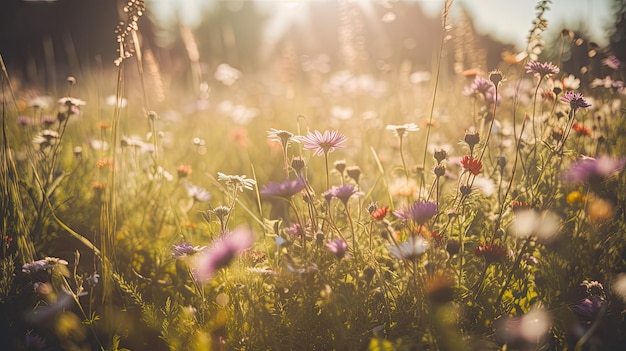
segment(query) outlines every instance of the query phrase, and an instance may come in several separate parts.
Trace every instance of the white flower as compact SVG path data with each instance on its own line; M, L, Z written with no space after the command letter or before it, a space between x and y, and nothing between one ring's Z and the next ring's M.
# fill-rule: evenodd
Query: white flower
M232 186L241 191L244 189L253 190L257 182L253 179L247 179L246 175L228 175L218 172L218 181L225 181L227 186Z
M387 125L385 129L393 131L394 135L401 138L405 136L409 133L407 132L419 131L419 127L414 123L406 123L408 124L396 125Z
M571 73L569 76L565 77L562 81L564 90L576 90L580 88L580 80L573 75Z
M221 64L217 66L216 71L214 75L215 79L221 82L225 85L229 86L234 84L237 80L241 78L242 74L240 71L227 64Z
M210 193L205 189L188 183L185 183L185 187L187 191L189 196L194 198L195 201L200 202L208 202L211 198L212 197Z
M556 214L554 212L548 211L539 212L533 209L520 211L515 214L515 218L513 222L513 230L516 237L525 238L533 235L542 240L549 240L559 233L561 222L561 218Z
M425 253L428 246L428 242L424 239L420 237L411 237L405 242L403 242L398 245L393 245L389 246L389 250L391 254L400 259L406 259L411 260L416 259L420 257Z

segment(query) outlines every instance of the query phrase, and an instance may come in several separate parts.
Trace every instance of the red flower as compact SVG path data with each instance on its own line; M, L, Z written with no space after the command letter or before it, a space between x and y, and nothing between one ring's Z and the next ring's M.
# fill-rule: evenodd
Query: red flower
M572 129L580 136L587 136L591 135L591 129L588 127L584 125L577 122L574 122L573 126L572 124Z
M375 210L371 213L371 215L375 220L380 221L384 219L386 215L389 211L389 207L385 206L384 207L380 207Z
M486 262L488 265L494 262L504 260L507 254L504 248L496 244L489 244L481 243L476 247L474 252L477 257L484 257Z
M478 175L480 172L482 168L482 164L480 160L476 159L471 156L467 155L466 155L462 157L461 162L462 167L466 170L468 170L474 175Z

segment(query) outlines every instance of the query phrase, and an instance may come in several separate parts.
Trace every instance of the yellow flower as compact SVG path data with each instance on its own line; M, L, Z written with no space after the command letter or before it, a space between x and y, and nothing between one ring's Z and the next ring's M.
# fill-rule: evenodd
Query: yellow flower
M586 198L585 197L580 191L576 190L569 193L566 198L567 203L571 205L584 202Z

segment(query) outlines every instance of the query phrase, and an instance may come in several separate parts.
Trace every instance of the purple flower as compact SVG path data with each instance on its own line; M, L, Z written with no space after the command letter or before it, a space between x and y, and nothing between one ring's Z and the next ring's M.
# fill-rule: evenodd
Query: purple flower
M577 303L570 306L570 308L581 320L586 321L590 321L594 320L596 316L604 304L605 300L598 296L590 296Z
M621 65L621 61L615 56L614 55L610 55L602 60L601 63L606 66L614 70L618 70Z
M41 124L42 124L49 127L51 125L52 125L58 121L56 120L58 120L56 116L48 115L42 115L40 119Z
M420 237L411 237L405 242L403 242L398 245L393 245L389 247L390 253L399 259L415 260L421 257L425 253L428 246L428 242L424 238Z
M584 98L582 94L571 91L568 91L564 96L560 98L560 101L565 102L570 104L571 108L575 111L581 108L586 108L591 106Z
M438 208L436 202L424 202L422 201L418 202L416 201L406 209L402 210L397 210L393 212L397 217L406 220L412 220L419 225L423 225L427 221L437 214Z
M470 87L473 92L480 93L484 95L485 94L491 90L494 89L494 85L491 81L481 77L476 76Z
M326 244L327 249L332 253L340 260L346 256L348 247L347 243L342 239L338 238L332 240Z
M334 151L337 148L345 148L345 146L341 144L347 140L347 137L337 131L324 131L323 134L316 130L314 133L308 131L307 135L301 138L304 150L314 150L313 156L322 156Z
M34 125L34 121L32 117L22 115L17 117L17 124L21 126L30 126Z
M622 169L626 162L626 158L614 159L605 155L597 159L589 158L576 162L570 165L569 169L565 172L564 177L568 182L575 183L594 182L603 180L610 175Z
M284 229L286 233L290 236L298 238L301 238L306 234L305 231L300 224L296 223Z
M272 182L265 186L260 192L262 195L269 196L282 197L287 199L303 190L305 186L305 181L301 178L292 179L287 179L281 182Z
M551 63L545 62L541 63L536 61L529 61L525 66L526 72L531 73L541 78L545 77L549 77L554 74L558 74L560 71L559 67L556 66Z
M189 242L185 242L178 245L172 245L172 257L176 259L182 259L186 257L191 256L201 251L207 247L205 246L192 246Z
M346 184L338 186L334 186L326 192L324 194L325 197L329 196L337 198L346 204L350 197L361 194L361 193L357 191L356 187L350 184Z
M63 265L67 266L68 262L62 259L54 257L46 257L43 259L39 260L29 263L24 264L22 267L22 272L29 274L31 274L39 271L51 269L58 265Z
M218 270L229 266L233 259L252 246L254 239L252 232L248 229L239 228L227 233L222 237L213 242L211 246L198 253L195 260L193 273L196 280L202 283L210 281Z

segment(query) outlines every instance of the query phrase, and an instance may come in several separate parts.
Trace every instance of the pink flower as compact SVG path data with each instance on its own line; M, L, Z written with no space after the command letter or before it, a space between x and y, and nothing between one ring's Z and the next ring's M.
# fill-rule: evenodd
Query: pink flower
M564 96L560 98L560 101L565 102L570 104L571 108L575 110L575 111L581 108L587 108L591 106L585 99L583 95L581 93L577 93L573 91L568 91Z
M529 61L525 66L526 72L531 73L541 78L545 77L549 77L554 74L558 74L560 71L559 67L556 66L551 63L545 62L541 63L536 61Z
M249 229L239 228L226 234L212 243L209 247L196 254L196 259L194 263L193 272L194 276L197 281L202 283L210 281L218 270L228 267L235 258L243 252L251 247L254 241L253 233Z
M307 135L301 138L304 150L314 150L314 156L321 156L333 152L337 148L345 148L345 146L341 144L347 140L347 137L337 131L324 131L323 134L316 130L314 133L308 131Z

